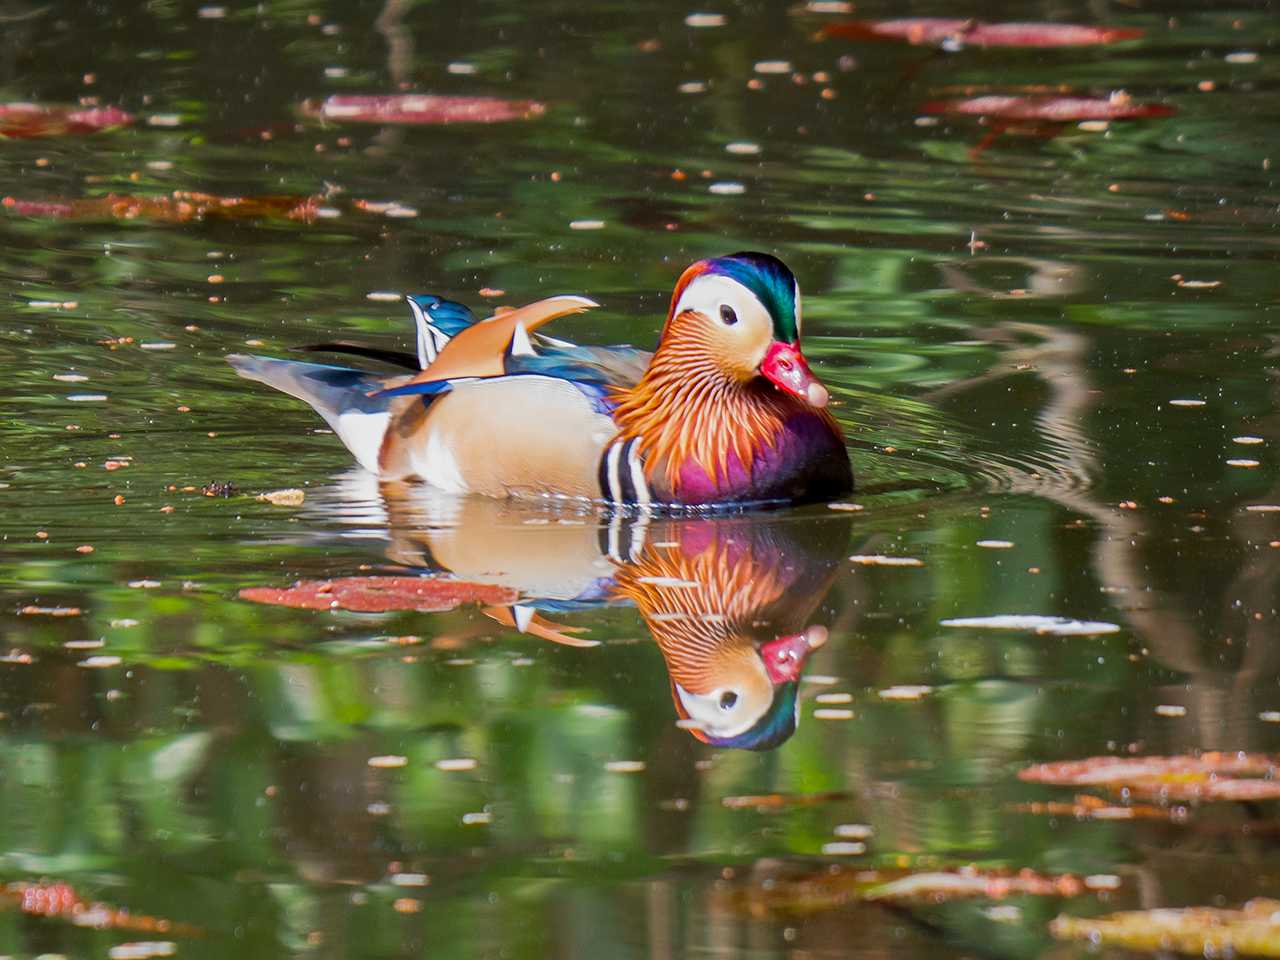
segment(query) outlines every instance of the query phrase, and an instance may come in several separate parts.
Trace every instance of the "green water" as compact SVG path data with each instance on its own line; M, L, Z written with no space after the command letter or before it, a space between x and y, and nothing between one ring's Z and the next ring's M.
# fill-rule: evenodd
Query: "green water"
M332 215L127 219L84 203L73 218L1 210L0 411L0 882L65 882L85 899L199 929L141 932L29 915L0 896L0 955L99 957L126 941L166 940L187 957L1062 957L1091 952L1050 938L1050 919L1138 907L1238 904L1280 892L1275 802L1193 804L1173 819L1098 820L1025 811L1089 790L1026 784L1016 774L1033 763L1111 755L1280 750L1276 607L1280 513L1246 509L1279 502L1276 330L1280 138L1279 22L1270 4L986 3L984 17L1142 27L1144 38L1111 47L957 50L814 37L833 16L782 3L388 3L226 3L0 3L0 100L66 104L88 96L138 114L127 129L0 143L0 195L30 202L205 193L310 197ZM405 306L369 293L436 292L480 307L583 292L604 307L554 328L582 342L653 344L678 272L693 259L745 248L773 251L795 270L805 297L805 350L832 392L858 479L857 510L808 509L611 531L594 514L459 503L418 491L380 492L303 404L236 377L221 356L341 339L411 350ZM733 628L738 652L825 625L801 680L767 706L780 731L771 750L718 749L681 723L665 639L682 619ZM600 644L570 647L504 626L472 602L443 613L312 610L251 602L241 590L356 577L425 575L448 560L462 579L516 588L495 603L545 599L542 616ZM1006 133L975 154L988 126L922 112L925 101L1034 87L1173 105L1173 117ZM967 865L1116 879L1082 895L870 904L847 892L855 872L937 869ZM418 127L320 124L298 113L304 99L399 90L538 100L546 113L513 123ZM1061 616L1115 626L1084 636L948 626L942 620L1003 614ZM600 588L591 604L562 601L626 572L688 581L645 612ZM868 1L855 16L970 15L957 4ZM273 506L256 493L303 488L302 506ZM867 554L914 558L916 567L855 564ZM722 12L723 26L687 26L689 12ZM927 686L915 700L881 696L900 686Z

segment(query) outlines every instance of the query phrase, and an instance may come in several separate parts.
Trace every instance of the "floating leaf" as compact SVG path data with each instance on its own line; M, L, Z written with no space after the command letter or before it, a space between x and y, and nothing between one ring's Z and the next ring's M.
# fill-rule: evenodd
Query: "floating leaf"
M1166 908L1121 912L1097 918L1058 916L1050 925L1051 935L1061 940L1089 940L1092 944L1148 952L1171 950L1197 956L1231 956L1280 957L1280 900L1257 898L1249 901L1239 910L1198 907L1175 909Z
M542 103L526 100L508 100L491 97L469 97L408 94L404 95L334 95L320 102L306 101L301 108L305 115L325 121L409 125L437 125L463 123L497 123L531 118L542 114L547 109Z
M0 900L14 903L21 912L31 915L68 920L77 926L191 936L198 936L203 932L194 926L159 917L152 917L102 903L85 901L69 884L59 882L39 883L13 882L0 889Z
M240 220L257 219L278 219L310 222L316 218L323 204L322 197L300 195L224 196L188 191L174 191L171 195L150 197L111 194L104 197L49 201L30 201L7 197L0 202L7 211L20 216L81 220L136 220L182 223L212 218Z
M930 101L922 107L925 113L978 116L1007 121L1036 121L1054 123L1067 123L1091 120L1126 120L1170 116L1177 112L1174 107L1166 104L1136 102L1122 91L1107 97L1067 96L1024 96L990 95L970 98Z
M1107 44L1142 37L1142 29L1031 22L986 23L972 19L919 17L884 20L845 21L826 25L822 31L824 35L860 39L902 41L916 45L962 44L966 45L1038 48Z
M422 577L369 576L319 581L299 581L289 588L254 587L242 589L238 596L248 601L296 608L321 610L340 609L361 612L385 612L403 610L426 612L444 612L466 603L493 605L515 603L518 598L517 592L507 587L463 581Z
M1277 767L1274 757L1262 754L1208 752L1197 756L1156 756L1136 758L1104 756L1075 761L1039 764L1020 771L1019 778L1027 782L1074 786L1099 786L1114 791L1125 791L1127 796L1164 801L1262 800L1280 798L1280 781L1276 780Z
M136 118L132 114L115 107L80 108L62 105L42 105L30 103L2 103L0 107L0 138L28 139L73 134L87 134L133 124Z

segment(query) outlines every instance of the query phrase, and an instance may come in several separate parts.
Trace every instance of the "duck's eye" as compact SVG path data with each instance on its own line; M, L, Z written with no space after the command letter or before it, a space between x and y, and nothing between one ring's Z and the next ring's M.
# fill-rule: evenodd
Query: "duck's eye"
M730 326L735 325L738 321L738 316L732 307L727 304L720 305L720 318L725 325Z
M738 700L738 695L732 691L727 691L721 695L719 702L721 709L726 710L732 709Z

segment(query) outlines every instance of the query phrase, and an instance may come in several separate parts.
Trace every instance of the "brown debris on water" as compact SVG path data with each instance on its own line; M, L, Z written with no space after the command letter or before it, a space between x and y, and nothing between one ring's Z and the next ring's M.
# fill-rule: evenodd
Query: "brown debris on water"
M367 576L318 581L300 581L288 588L254 587L242 589L239 594L241 599L259 603L304 609L325 610L341 609L356 612L387 612L396 611L445 612L464 604L509 605L517 602L519 595L514 589L495 585L426 577Z
M1143 34L1142 29L1117 27L1035 22L986 23L976 19L921 17L882 20L841 21L823 26L821 35L857 39L905 42L914 45L964 45L992 47L1044 48L1101 45L1140 38Z
M76 926L150 933L159 933L189 937L201 936L204 932L196 926L163 918L134 913L127 909L83 899L71 885L59 882L43 883L12 882L0 889L0 902L9 902L25 914L69 921Z
M546 105L530 100L512 100L480 96L449 96L414 94L393 94L389 95L333 95L322 101L305 101L300 108L304 116L329 122L407 125L445 125L463 123L487 124L528 119L545 114Z
M924 903L937 904L958 900L985 899L999 900L1014 896L1075 898L1088 892L1088 885L1079 877L1069 874L1041 874L1026 869L1017 871L986 869L971 866L955 869L925 871L860 869L833 863L826 868L791 876L763 873L721 895L725 906L760 919L814 915L857 902Z
M28 200L7 196L0 202L6 211L17 216L88 221L129 220L169 223L186 223L213 219L236 220L277 220L313 222L318 216L325 199L318 195L292 195L224 196L193 191L175 190L170 195L144 196L108 194L102 197L48 200Z
M30 139L69 135L83 135L131 125L137 120L134 115L116 107L100 107L86 108L64 105L44 105L32 103L12 102L0 104L0 138L17 139Z
M1275 757L1263 754L1207 752L1199 755L1132 757L1101 756L1082 760L1040 764L1021 770L1017 776L1025 782L1071 786L1092 786L1123 793L1128 798L1166 803L1173 802L1248 801L1280 798L1280 780L1276 780L1277 766Z
M1050 934L1059 940L1088 940L1092 945L1144 952L1173 951L1193 956L1214 957L1229 956L1280 957L1280 901L1256 897L1237 910L1205 907L1165 908L1121 912L1094 918L1059 916L1049 926Z

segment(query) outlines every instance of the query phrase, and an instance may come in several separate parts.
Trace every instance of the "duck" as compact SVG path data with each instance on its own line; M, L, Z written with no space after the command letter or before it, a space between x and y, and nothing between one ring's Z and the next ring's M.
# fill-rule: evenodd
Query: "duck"
M798 730L801 677L813 654L826 644L829 630L819 613L843 566L851 531L849 514L832 511L789 511L651 517L645 514L596 517L567 505L479 497L455 498L418 484L386 484L359 494L360 503L380 502L386 512L386 558L404 574L510 589L519 598L514 603L482 605L481 612L492 621L535 640L582 650L580 657L608 655L586 651L602 643L580 625L580 614L611 608L635 608L662 658L677 725L708 747L762 751L780 747Z
M537 332L550 321L599 306L585 296L559 295L478 319L466 306L431 294L407 297L415 326L417 354L400 354L341 343L318 345L322 349L387 361L408 369L393 375L305 361L233 354L226 358L242 377L269 385L309 404L327 422L363 468L385 481L417 481L450 493L510 497L559 497L646 509L813 502L837 499L853 490L854 479L842 432L828 409L829 390L813 372L801 349L802 300L795 276L781 260L767 253L747 251L696 261L679 275L656 348L652 353L630 346L582 346Z

